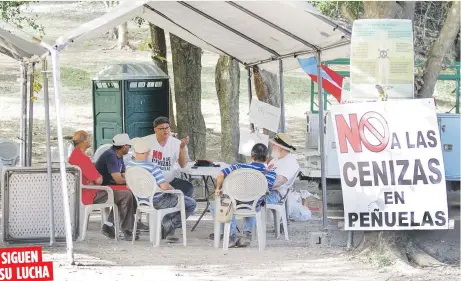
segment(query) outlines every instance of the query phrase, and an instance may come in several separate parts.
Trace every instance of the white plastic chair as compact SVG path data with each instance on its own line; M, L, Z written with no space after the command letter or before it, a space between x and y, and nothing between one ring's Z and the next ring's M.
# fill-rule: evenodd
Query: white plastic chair
M290 178L289 186L285 195L278 204L266 204L267 211L271 211L273 215L274 221L275 232L276 238L280 238L280 221L282 221L284 232L285 240L289 240L288 233L287 211L287 200L288 194L294 183L299 172L299 168L291 180ZM267 217L267 212L266 214Z
M95 163L104 152L112 147L112 144L104 144L100 146L99 146L95 152L92 158L92 161Z
M234 215L236 218L252 217L256 217L256 225L259 249L260 250L264 250L266 242L265 209L263 206L259 212L256 211L256 207L258 200L268 192L268 187L267 180L264 174L256 170L244 168L236 170L229 174L224 181L222 190L223 194L228 196L231 200L234 211ZM220 229L221 223L215 220L214 225L214 247L219 247L220 237ZM223 250L228 250L230 231L230 223L225 223L224 229ZM221 198L216 198L216 209L215 207L216 216L219 210ZM237 203L236 201L243 202L254 202L251 204Z
M286 198L288 197L284 197L278 204L266 204L267 213L266 214L266 222L267 220L267 216L269 212L273 212L272 213L274 219L275 235L277 239L280 237L280 221L282 220L283 227L284 231L285 240L289 240L288 233L288 227L286 211ZM287 196L290 191L288 188L287 192Z
M19 162L20 154L19 150L19 146L16 142L7 140L0 140L0 169L2 165L3 166L16 166Z
M97 204L85 205L83 204L80 198L80 214L84 214L80 216L80 229L79 233L80 241L83 241L85 238L88 225L89 216L93 211L100 210L101 214L101 225L107 220L110 208L113 208L114 221L115 235L115 240L118 240L120 222L119 224L119 214L117 205L115 204L113 191L110 187L104 186L100 186L86 185L80 184L80 192L82 194L82 188L90 189L103 190L107 192L107 198L106 202ZM80 169L80 183L81 183L81 177L82 173ZM73 166L79 169L79 166Z
M149 216L149 224L150 240L155 248L160 245L161 233L161 224L164 216L168 214L180 211L181 215L183 241L183 245L187 246L186 233L186 218L184 198L182 191L178 190L163 190L158 186L154 177L149 171L141 167L135 166L131 166L126 169L126 179L128 188L131 190L135 197L138 205L136 212L133 233L136 233L138 219L142 213L147 213ZM153 197L156 192L177 194L178 198L178 203L175 207L164 209L156 209L153 205ZM135 239L131 242L134 243Z

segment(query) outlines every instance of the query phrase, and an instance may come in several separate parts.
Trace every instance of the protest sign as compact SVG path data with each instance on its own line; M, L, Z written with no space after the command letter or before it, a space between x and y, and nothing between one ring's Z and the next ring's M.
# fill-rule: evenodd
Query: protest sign
M247 156L251 156L251 151L254 145L258 143L261 143L267 146L268 144L269 136L258 132L257 131L255 132L241 131L240 134L239 150L239 154L241 154Z
M433 98L381 102L343 104L331 106L332 119L335 133L344 205L345 230L399 230L422 229L449 229L446 188L444 166L437 118Z
M258 127L267 129L274 132L278 132L279 125L280 121L281 109L253 98L251 102L249 118L250 123L254 124Z
M17 248L0 248L0 281L6 280L15 281L19 280L26 281L49 281L54 280L53 273L53 263L42 260L42 247L19 247Z

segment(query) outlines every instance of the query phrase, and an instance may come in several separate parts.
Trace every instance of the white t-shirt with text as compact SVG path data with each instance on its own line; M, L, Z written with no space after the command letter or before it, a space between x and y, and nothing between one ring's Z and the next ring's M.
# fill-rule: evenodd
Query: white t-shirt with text
M283 198L290 187L291 187L296 178L297 172L300 167L298 163L295 155L291 153L280 159L272 159L268 165L268 170L274 171L278 175L284 176L288 181L281 186L278 189Z
M176 170L179 166L177 163L179 159L180 147L181 141L176 138L172 137L173 136L168 137L166 144L163 146L160 145L155 134L153 134L145 137L151 145L150 147L151 151L148 160L154 163L160 167L167 182L171 182L175 178Z

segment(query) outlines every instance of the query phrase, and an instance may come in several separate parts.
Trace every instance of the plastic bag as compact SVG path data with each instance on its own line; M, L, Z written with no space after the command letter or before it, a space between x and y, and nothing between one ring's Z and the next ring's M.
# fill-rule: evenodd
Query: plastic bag
M288 209L288 215L295 221L299 221L301 222L310 220L312 216L311 212L307 207L302 205L302 198L301 193L297 192L290 192L287 197Z

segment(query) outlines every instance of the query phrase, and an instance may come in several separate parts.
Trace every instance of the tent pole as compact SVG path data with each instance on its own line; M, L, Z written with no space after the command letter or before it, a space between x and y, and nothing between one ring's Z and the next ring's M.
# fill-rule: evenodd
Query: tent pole
M60 99L60 87L61 83L60 81L59 54L58 50L53 48L49 48L51 55L52 62L53 80L55 99L56 123L58 139L59 154L60 164L60 168L64 213L65 219L66 237L67 251L68 257L72 265L74 265L73 243L72 236L70 211L68 193L68 189L66 168L64 156L64 149L63 136L61 124L61 119L60 112L61 114ZM78 224L78 221L74 222Z
M51 137L50 128L49 103L48 78L47 74L47 70L46 59L42 59L42 75L43 79L44 99L45 116L46 138L46 148L47 170L47 178L49 186L50 212L50 246L53 246L55 243L55 234L54 227L55 229L54 214L54 193L52 181L51 145L50 141Z
M247 76L248 85L248 94L249 104L249 108L251 108L252 94L252 90L251 73L251 68L249 67L247 68L248 72L248 78ZM250 127L251 131L254 131L254 124L252 123L250 123Z
M33 114L34 98L33 100L34 94L33 87L34 83L34 79L35 63L32 63L31 70L29 74L29 114L28 119L27 150L27 166L31 167L32 165L32 145L33 125Z
M286 131L286 124L285 109L284 94L284 90L283 71L283 61L281 60L279 60L279 75L280 83L279 81L280 90L281 110L281 130L284 134Z
M22 62L21 65L21 78L22 82L21 87L22 94L21 105L21 109L20 130L20 166L24 168L27 164L26 157L26 148L27 116L27 67L26 63Z
M323 225L324 229L328 229L328 221L327 198L326 170L326 165L324 139L324 128L325 124L324 113L324 107L322 85L322 78L321 57L321 53L319 50L317 53L317 77L318 95L319 117L319 138L320 142L319 146L320 150L321 174L322 199L323 203Z

